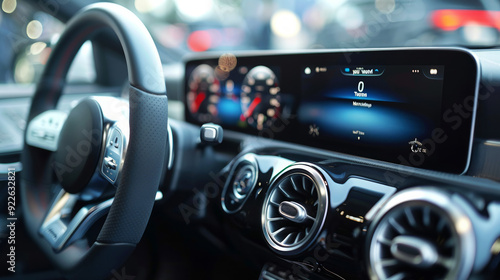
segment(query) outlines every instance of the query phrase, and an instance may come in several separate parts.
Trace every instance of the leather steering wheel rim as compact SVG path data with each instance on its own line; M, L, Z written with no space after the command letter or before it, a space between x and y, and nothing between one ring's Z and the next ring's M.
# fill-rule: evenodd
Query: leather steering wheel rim
M118 36L126 58L130 88L130 116L129 120L130 134L126 159L120 174L119 185L112 205L96 241L89 249L77 244L71 245L59 253L55 253L46 241L39 235L38 231L51 202L48 192L52 186L53 171L50 166L51 152L24 144L21 160L23 165L20 193L22 203L24 222L31 236L45 253L68 278L99 279L107 276L115 269L122 265L140 240L149 220L164 164L168 143L168 119L166 90L161 62L155 45L148 31L142 23L133 13L121 6L110 3L101 3L88 6L71 19L52 52L37 87L28 117L28 123L41 113L55 108L61 95L66 75L73 59L83 43L104 29L110 29Z

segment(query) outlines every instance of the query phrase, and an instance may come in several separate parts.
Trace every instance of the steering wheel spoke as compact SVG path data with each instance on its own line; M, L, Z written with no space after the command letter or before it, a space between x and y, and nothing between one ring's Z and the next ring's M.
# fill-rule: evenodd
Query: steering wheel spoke
M78 195L67 193L62 189L51 206L39 230L39 234L43 236L49 243L55 252L59 252L77 240L83 238L89 229L102 217L108 213L113 201L113 198L98 203L94 203L81 207L72 218L71 215L78 199Z
M80 208L73 217L74 208L79 200L79 195L71 194L61 190L52 204L39 230L39 234L50 244L54 252L59 252L75 242L84 238L89 229L101 218L108 214L110 208L115 198L110 198L104 201L91 203ZM156 192L155 201L160 201L163 197L161 190Z
M54 152L58 149L58 143L60 134L68 114L65 112L58 110L49 110L40 114L31 120L27 127L26 138L26 143L31 146L43 149Z

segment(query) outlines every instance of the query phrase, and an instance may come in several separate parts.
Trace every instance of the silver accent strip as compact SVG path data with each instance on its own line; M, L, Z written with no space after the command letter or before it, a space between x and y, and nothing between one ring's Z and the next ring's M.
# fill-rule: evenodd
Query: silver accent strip
M500 147L500 141L492 140L486 140L484 144L489 146Z
M471 124L470 138L469 143L467 159L466 165L463 171L460 175L461 175L465 174L468 170L470 166L472 156L472 152L474 139L475 124L476 122L477 108L478 102L479 90L481 79L481 75L482 69L480 64L480 60L478 58L474 53L469 51L465 49L463 49L464 52L469 54L475 60L477 69L476 83L476 87L474 93L474 105L472 113Z
M170 124L168 124L167 131L168 129L168 134L169 152L169 156L167 165L167 169L170 170L172 169L174 160L174 156L173 139L173 135L172 130Z

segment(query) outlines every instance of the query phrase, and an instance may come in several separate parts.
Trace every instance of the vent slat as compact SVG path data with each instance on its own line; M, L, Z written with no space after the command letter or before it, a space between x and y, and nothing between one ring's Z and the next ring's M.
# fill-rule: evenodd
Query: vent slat
M301 231L299 232L298 233L295 239L294 243L296 244L300 242L301 240L302 232Z
M436 264L441 266L449 270L453 269L455 262L452 258L448 258L440 256L437 261Z
M398 261L395 259L383 259L379 261L379 264L384 267L386 267L393 266L398 264Z
M297 233L293 232L291 234L290 232L282 242L283 244L288 245L293 243L289 241L296 239L294 237L294 235Z
M379 237L377 240L377 242L387 246L391 246L392 244L393 243L389 240L383 237Z
M404 211L408 221L411 226L415 228L418 228L418 225L414 216L411 210L411 208L405 208Z
M395 274L392 276L386 279L389 280L401 280L405 278L406 274L404 272L400 272L400 273Z
M282 227L277 230L271 233L272 236L275 236L280 233L284 231L285 229L286 231L286 227Z
M297 185L294 180L293 177L290 177L290 180L292 184L294 190L298 193L300 193L299 188L298 189Z
M454 238L450 238L442 245L446 248L454 248L456 244L456 240Z
M441 218L438 223L436 227L436 229L438 232L442 232L444 229L446 225L446 220Z
M389 224L400 234L402 235L406 233L406 231L403 226L402 226L397 222L395 218L391 217L389 220Z
M429 227L431 226L430 209L429 207L425 207L423 210L423 222L424 226Z
M282 192L287 198L292 199L292 197L288 192L284 190L283 186L281 184L278 186L279 188Z

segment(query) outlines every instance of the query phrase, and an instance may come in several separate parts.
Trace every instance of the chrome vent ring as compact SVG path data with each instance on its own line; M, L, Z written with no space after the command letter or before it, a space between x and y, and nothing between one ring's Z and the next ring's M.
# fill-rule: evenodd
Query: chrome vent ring
M467 279L474 263L475 239L471 221L468 216L449 193L434 188L415 188L403 191L393 196L380 210L375 217L368 235L368 255L370 279Z
M294 254L299 253L308 247L316 238L321 230L326 217L328 201L328 194L326 182L320 172L310 165L298 163L286 168L271 184L264 203L262 211L262 223L264 235L271 248L280 253L287 254Z

